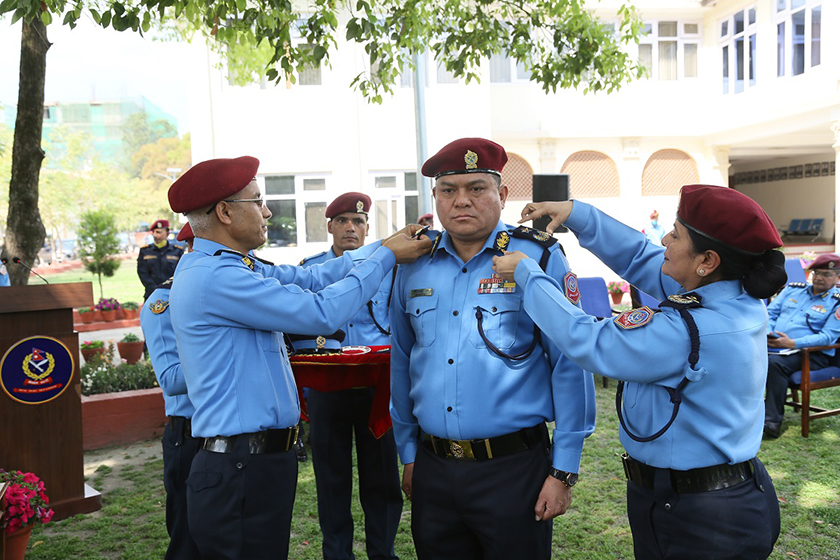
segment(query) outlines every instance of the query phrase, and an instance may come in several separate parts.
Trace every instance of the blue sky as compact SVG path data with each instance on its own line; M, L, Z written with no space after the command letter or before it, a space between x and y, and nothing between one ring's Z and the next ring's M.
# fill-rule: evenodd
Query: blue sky
M45 95L46 102L108 101L126 97L143 95L178 120L179 133L189 132L189 120L187 92L188 45L157 41L130 31L120 33L110 29L104 30L87 21L82 21L76 29L54 23L48 27L48 36L53 46L48 50ZM21 24L10 25L10 18L0 18L0 103L11 105L17 104Z

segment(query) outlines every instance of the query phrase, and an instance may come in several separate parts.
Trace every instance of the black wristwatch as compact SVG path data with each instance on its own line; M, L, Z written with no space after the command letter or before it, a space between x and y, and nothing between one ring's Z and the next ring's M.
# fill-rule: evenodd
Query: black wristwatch
M569 488L573 487L578 481L578 473L573 473L562 471L552 467L549 474L553 477L562 482Z

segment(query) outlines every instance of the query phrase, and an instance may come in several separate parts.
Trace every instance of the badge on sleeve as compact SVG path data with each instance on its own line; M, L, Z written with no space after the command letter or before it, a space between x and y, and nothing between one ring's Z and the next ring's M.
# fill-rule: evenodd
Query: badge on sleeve
M168 300L164 301L164 300L159 299L154 302L149 302L149 309L155 314L160 314L164 312L168 308L169 304Z
M629 330L644 326L652 319L654 313L649 307L645 306L643 307L629 310L622 313L615 317L614 322L621 328Z
M577 305L580 299L580 294L577 277L573 272L568 272L564 277L564 284L566 296L572 304Z
M838 307L835 312L835 314L834 314L836 319L840 320L840 307Z

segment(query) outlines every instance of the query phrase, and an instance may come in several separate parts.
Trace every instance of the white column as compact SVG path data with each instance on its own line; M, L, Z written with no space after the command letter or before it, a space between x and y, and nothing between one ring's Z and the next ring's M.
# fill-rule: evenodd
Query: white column
M537 173L546 174L553 174L561 172L557 161L556 148L556 140L552 138L546 138L544 139L539 139L538 143L540 155L540 169Z
M835 151L835 180L834 221L834 238L831 242L836 243L836 239L840 239L840 219L838 219L837 207L840 200L840 120L831 123L831 129L834 135L834 141L832 146Z
M712 146L712 154L714 161L713 169L718 174L718 182L712 184L719 184L723 186L728 186L729 169L731 166L729 158L729 154L730 150L729 146Z

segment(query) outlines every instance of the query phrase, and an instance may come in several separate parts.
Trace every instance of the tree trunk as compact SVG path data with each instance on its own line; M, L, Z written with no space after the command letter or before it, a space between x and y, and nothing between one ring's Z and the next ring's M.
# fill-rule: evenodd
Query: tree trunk
M11 178L9 186L9 201L4 253L11 262L12 257L18 257L26 264L31 266L44 241L46 233L39 213L39 176L44 153L41 147L44 107L44 98L47 50L50 46L47 37L46 26L37 18L30 22L23 21L21 46L19 94L13 144ZM30 272L21 265L9 264L11 285L24 285L28 283Z

